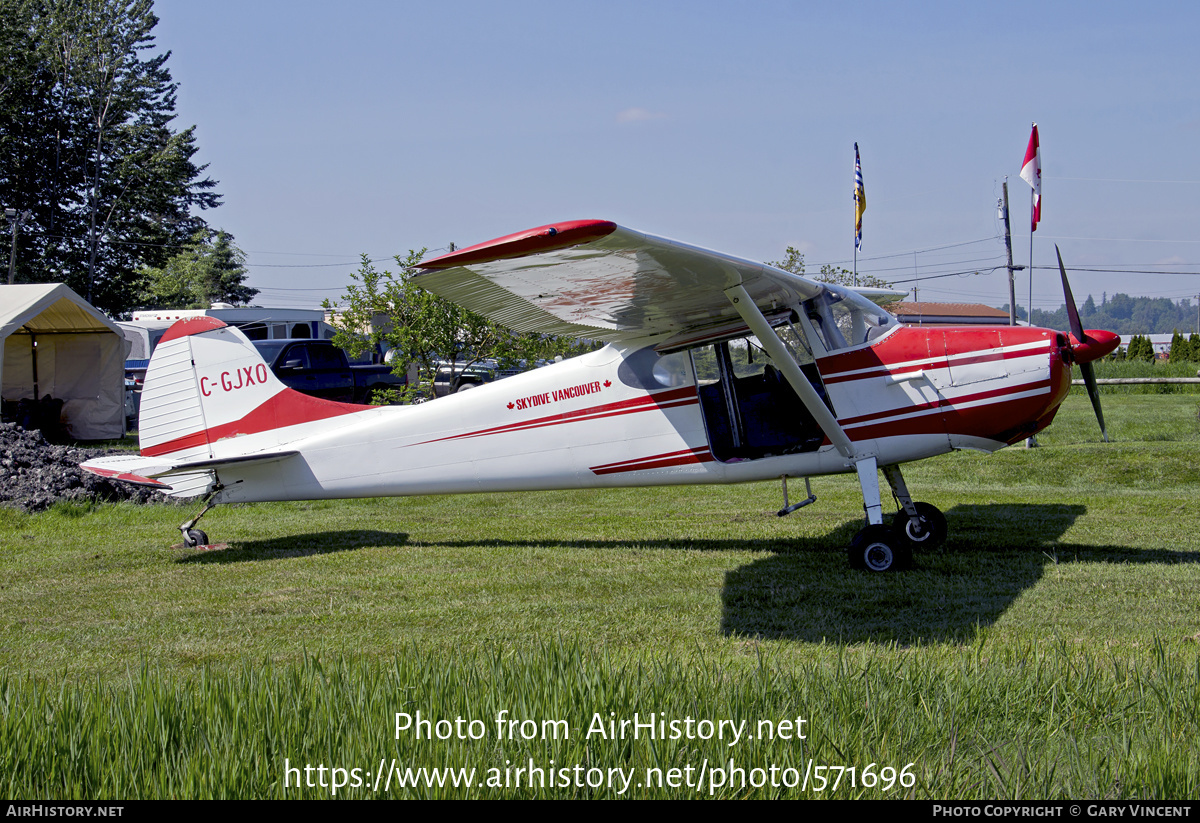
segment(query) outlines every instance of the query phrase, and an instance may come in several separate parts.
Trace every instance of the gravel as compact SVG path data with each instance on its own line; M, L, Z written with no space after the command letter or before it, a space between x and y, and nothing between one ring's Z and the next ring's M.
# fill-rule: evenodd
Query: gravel
M0 423L0 504L28 512L42 511L61 501L113 501L128 500L138 503L164 500L162 495L149 488L110 480L83 471L77 464L94 457L121 452L109 449L91 449L49 444L39 431L27 431L12 423Z

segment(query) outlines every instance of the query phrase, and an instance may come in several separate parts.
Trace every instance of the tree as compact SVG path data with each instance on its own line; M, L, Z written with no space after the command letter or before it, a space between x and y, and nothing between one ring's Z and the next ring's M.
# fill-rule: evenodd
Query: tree
M1149 338L1141 335L1134 335L1130 341L1127 353L1127 359L1131 360L1147 362L1153 362L1155 357L1153 346Z
M399 352L392 362L394 373L407 374L410 365L417 364L421 376L417 386L409 386L410 397L417 395L432 396L432 378L440 363L448 363L455 374L483 359L496 359L503 368L521 360L529 364L561 354L567 357L588 350L592 345L549 335L519 334L432 293L411 281L426 250L410 250L407 256L395 256L398 272L378 271L365 253L358 272L353 275L340 307L325 299L324 308L337 312L335 344L356 355L380 347Z
M146 267L160 267L205 224L192 210L219 206L214 184L192 160L196 150L194 129L172 130L176 88L165 65L170 53L154 53L152 0L8 0L0 42L9 79L0 85L0 199L4 205L33 211L33 220L23 225L18 278L22 282L64 281L108 313L120 316L134 307L143 291L139 273Z
M892 283L871 275L858 274L856 283L854 273L847 269L826 264L822 266L819 275L814 278L819 281L848 287L879 288L893 288ZM795 248L790 246L786 250L784 260L766 263L769 265L798 275L805 276L805 266L804 255Z
M233 236L222 230L214 232L206 227L197 231L186 248L172 257L161 268L147 267L141 273L145 288L140 303L145 308L181 309L209 307L213 302L224 302L239 305L248 304L259 291L244 284L247 273L244 254L233 242Z
M1168 355L1168 360L1172 363L1191 360L1190 344L1176 328L1173 333Z

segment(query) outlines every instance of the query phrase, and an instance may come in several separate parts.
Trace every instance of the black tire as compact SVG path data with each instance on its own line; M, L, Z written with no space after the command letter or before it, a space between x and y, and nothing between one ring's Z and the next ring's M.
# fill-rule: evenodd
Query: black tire
M907 569L911 566L912 552L910 544L905 540L899 539L892 529L882 525L870 525L859 531L852 541L848 556L852 567L878 573Z
M943 513L930 503L914 502L920 523L914 525L902 509L893 519L892 528L896 535L908 543L912 549L932 550L942 546L947 536L947 522Z
M209 544L209 540L207 535L204 531L197 529L189 529L184 532L184 543L185 547L190 548Z

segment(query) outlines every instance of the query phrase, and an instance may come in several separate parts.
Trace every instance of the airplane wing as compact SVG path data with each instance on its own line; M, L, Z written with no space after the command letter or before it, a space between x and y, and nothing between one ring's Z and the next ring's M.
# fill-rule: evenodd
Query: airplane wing
M547 225L462 249L422 263L412 281L464 307L515 330L608 340L692 331L741 320L724 290L741 285L764 312L815 296L825 287L816 281L762 264L624 228L608 221L582 220Z

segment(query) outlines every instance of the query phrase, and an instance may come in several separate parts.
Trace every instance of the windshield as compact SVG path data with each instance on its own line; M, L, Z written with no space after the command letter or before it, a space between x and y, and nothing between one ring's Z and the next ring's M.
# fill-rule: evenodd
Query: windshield
M827 351L833 351L869 343L896 325L897 321L887 311L855 292L839 288L826 288L818 296L804 303L806 311Z
M280 342L275 342L256 342L255 346L266 363L273 364L275 360L284 346L286 345L286 341Z

